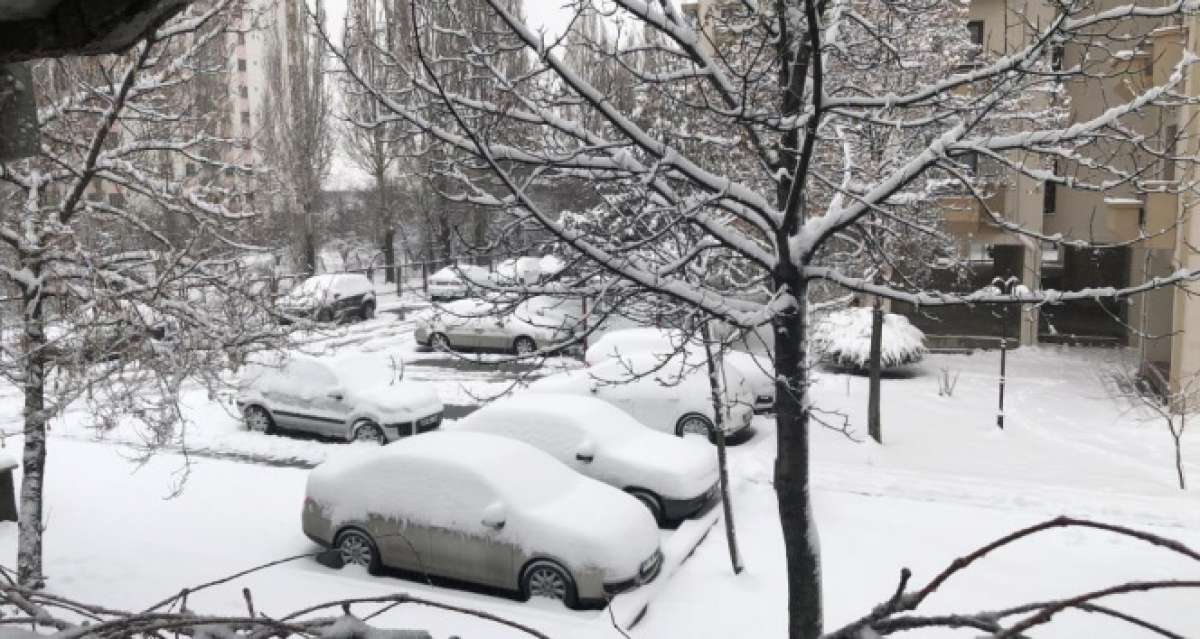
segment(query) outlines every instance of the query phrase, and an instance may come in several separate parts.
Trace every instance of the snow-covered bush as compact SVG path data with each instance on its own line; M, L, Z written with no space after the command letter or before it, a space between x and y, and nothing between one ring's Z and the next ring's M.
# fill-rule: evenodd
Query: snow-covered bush
M872 325L872 308L850 308L830 314L817 324L812 340L813 353L821 360L835 367L864 370L869 366ZM904 316L888 313L884 315L881 342L881 367L886 370L912 364L921 360L927 352L922 331L910 323Z

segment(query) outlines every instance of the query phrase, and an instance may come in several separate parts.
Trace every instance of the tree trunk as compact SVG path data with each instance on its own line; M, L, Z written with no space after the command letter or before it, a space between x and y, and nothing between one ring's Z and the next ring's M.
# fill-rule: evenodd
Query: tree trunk
M723 417L724 413L721 396L721 387L718 375L718 369L710 346L711 334L707 319L702 326L702 338L704 342L707 369L712 403L716 422L714 435L718 456L719 479L728 548L733 572L736 576L744 569L738 548L730 492L729 490Z
M317 273L318 260L317 241L315 232L310 228L306 228L302 241L303 265L302 270L306 276L311 276Z
M777 275L777 288L794 292L798 309L793 313L778 315L774 322L776 370L777 452L774 481L785 547L788 581L789 639L818 639L823 627L821 580L816 524L812 514L809 479L809 374L807 358L807 285L792 268L790 272Z
M390 227L385 230L382 251L386 267L385 270L385 283L392 283L396 281L396 269L397 263L394 244L396 233L394 227Z
M43 490L45 479L46 439L45 382L45 349L47 342L45 336L41 292L34 289L23 296L25 311L24 321L25 331L23 355L26 359L23 373L24 411L24 443L18 531L18 552L17 563L18 581L21 585L32 588L41 588L44 584L42 557Z
M880 300L876 296L872 310L872 329L870 345L868 419L868 430L870 437L878 443L882 444L880 413L881 340L882 342L883 312Z

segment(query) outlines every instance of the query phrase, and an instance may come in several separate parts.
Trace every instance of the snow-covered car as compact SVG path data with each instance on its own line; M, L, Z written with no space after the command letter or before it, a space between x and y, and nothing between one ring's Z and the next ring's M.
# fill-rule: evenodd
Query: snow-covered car
M293 353L281 361L247 364L238 383L237 404L250 430L272 432L276 429L303 431L336 438L385 444L399 438L436 429L442 421L443 405L432 387L421 383L393 380L386 363L364 357L318 358Z
M705 350L702 342L690 337L681 330L640 327L610 331L590 345L585 354L585 360L590 366L606 359L626 356L637 353L652 353L661 356L685 357L690 366L704 366ZM755 414L774 411L776 389L773 372L774 364L770 354L762 351L750 352L729 348L713 350L727 369L735 369L753 388Z
M818 323L813 332L812 349L822 360L833 367L863 372L869 367L873 312L871 308L849 308L829 314ZM881 335L881 367L886 370L901 367L918 362L927 354L923 332L911 324L906 317L896 314L884 313Z
M477 265L461 264L457 266L447 266L437 271L429 277L428 286L428 294L431 300L454 300L472 296L478 292L479 284L487 284L493 282L493 275L485 268Z
M416 342L437 350L496 350L522 355L568 343L578 326L569 313L551 305L530 305L530 301L514 304L467 298L424 311L414 316Z
M627 492L640 500L660 524L667 524L691 516L705 506L717 493L718 468L711 447L651 430L611 404L595 398L553 394L519 395L491 402L458 422L453 429L494 434L522 441L547 453L578 472Z
M655 579L663 561L657 528L647 510L631 495L576 473L546 453L516 440L475 432L439 432L412 438L380 449L341 456L318 466L309 475L302 518L303 533L320 545L337 549L344 564L365 566L373 574L386 567L449 578L561 601L570 608L603 602L614 595Z
M674 358L665 364L660 357L645 352L614 359L606 359L586 368L566 371L546 376L529 385L528 390L535 393L556 393L598 398L616 406L650 428L680 436L699 435L711 438L715 435L715 414L713 409L709 379L704 366L683 365ZM750 385L739 372L731 368L726 370L721 386L723 431L726 437L735 437L748 432L753 414L754 396Z
M376 310L376 296L371 282L365 275L358 273L334 273L315 275L298 284L279 299L276 305L283 321L295 318L314 319L319 322L346 321L353 319L367 320L373 318Z

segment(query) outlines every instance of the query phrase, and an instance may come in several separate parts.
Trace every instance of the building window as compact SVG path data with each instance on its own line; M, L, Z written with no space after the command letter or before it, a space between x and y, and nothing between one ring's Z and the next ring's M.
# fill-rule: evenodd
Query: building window
M240 115L241 119L242 126L250 126L251 122L251 117L249 111L242 111Z
M970 40L970 42L978 47L982 47L984 43L984 21L980 20L972 20L967 23L967 28Z
M247 69L246 59L240 57L237 61L237 70L240 72L245 72Z
M237 43L240 45L244 45L246 42L245 31L237 31Z
M977 176L979 165L979 154L975 151L968 151L957 154L953 156L955 161L959 166L968 171L971 176Z
M1178 125L1168 125L1165 130L1164 153L1167 157L1163 160L1161 180L1172 181L1176 180L1175 171L1175 160L1173 159L1176 153L1178 133Z
M989 262L993 260L992 245L990 244L976 242L972 241L969 245L968 250L968 260L975 262Z
M1062 252L1060 245L1054 242L1043 241L1041 244L1041 262L1045 264L1057 264L1061 263Z
M1054 44L1051 50L1051 67L1052 71L1059 72L1063 70L1064 66L1065 46L1062 44Z
M240 97L244 98L248 98L248 87L245 85L241 85L239 88L239 93Z
M1043 185L1043 215L1055 215L1057 208L1057 191L1058 183L1053 181L1045 181ZM1056 178L1062 177L1062 172L1060 168L1059 158L1054 158L1052 166L1052 172Z
M126 200L124 194L117 192L115 192L108 195L109 204L115 208L121 208L125 206Z
M191 163L187 163L185 168L185 172L186 176L191 177L197 175L197 169L196 165Z

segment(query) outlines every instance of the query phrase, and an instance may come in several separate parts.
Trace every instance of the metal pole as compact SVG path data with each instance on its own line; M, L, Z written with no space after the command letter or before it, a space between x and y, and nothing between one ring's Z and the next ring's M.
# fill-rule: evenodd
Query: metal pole
M999 429L1004 429L1004 397L1006 377L1007 330L1007 326L1008 306L1005 306L1001 323L1000 355L999 400L997 419L997 425Z
M423 291L426 297L428 296L428 262L422 262L422 279Z

